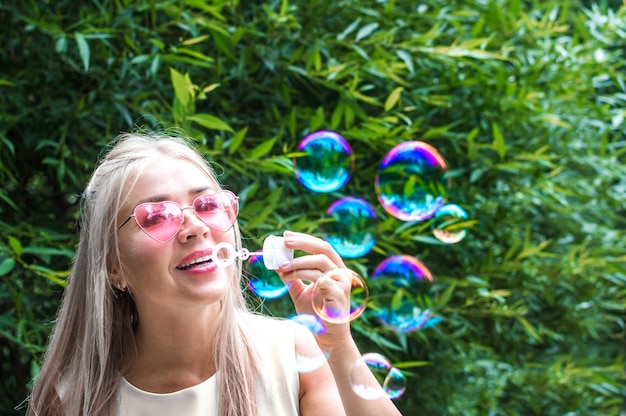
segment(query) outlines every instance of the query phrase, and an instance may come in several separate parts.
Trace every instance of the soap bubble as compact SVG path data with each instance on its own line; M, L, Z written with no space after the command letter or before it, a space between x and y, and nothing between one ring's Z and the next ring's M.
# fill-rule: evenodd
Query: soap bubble
M296 352L296 370L301 373L307 373L318 369L327 362L328 354L314 348L310 353L304 353L300 350ZM307 314L299 314L290 317L289 319L305 327L315 335L324 335L327 331L325 325L318 316Z
M385 157L379 166L375 181L375 186L378 198L384 209L391 215L403 221L422 221L433 216L443 203L447 195L445 180L445 175L447 171L447 163L434 147L424 142L418 141L407 141L395 146Z
M369 400L374 400L385 396L391 399L395 399L401 396L404 392L406 388L406 380L404 374L399 370L391 365L390 361L383 355L376 353L367 353L362 355L360 359L352 365L350 373L350 384L353 391L362 398Z
M303 185L312 191L326 193L338 190L348 182L353 165L353 159L351 149L347 141L340 135L331 131L321 130L308 135L300 142L298 150L308 155L293 159L297 177Z
M465 238L467 231L466 225L467 215L464 209L455 204L446 204L438 209L433 218L433 235L442 242L449 244L457 243Z
M422 306L432 287L433 281L433 275L424 263L412 256L406 255L394 255L386 259L377 266L370 279L373 294L371 304L377 308L374 312L375 317L383 324L398 332L407 333L420 329L426 326L431 317L430 311Z
M362 198L356 197L344 197L333 203L327 210L326 215L332 218L332 222L326 223L323 227L326 235L326 239L341 256L347 258L354 258L362 256L366 254L371 250L375 243L374 233L376 222L376 213L370 204Z
M315 312L322 320L332 323L342 323L352 321L361 315L365 310L368 298L368 290L364 281L358 274L351 270L346 268L337 268L329 271L319 278L314 284L312 299L313 308ZM350 288L346 287L350 284Z
M327 329L324 323L318 316L309 314L297 314L287 318L305 327L315 335L322 335L327 333Z
M252 255L247 264L247 271L249 282L249 289L255 294L260 297L268 299L274 299L282 296L288 291L288 287L279 277L274 271L268 270L261 258L262 258L262 255Z

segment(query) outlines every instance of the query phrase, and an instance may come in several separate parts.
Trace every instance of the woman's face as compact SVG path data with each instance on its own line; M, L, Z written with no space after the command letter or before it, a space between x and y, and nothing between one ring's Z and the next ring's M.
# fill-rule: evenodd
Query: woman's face
M127 285L135 300L139 314L146 313L181 313L188 308L218 304L233 283L233 266L224 268L206 260L217 243L226 242L234 245L234 228L222 233L211 228L198 217L193 209L184 209L183 214L184 224L170 241L163 243L154 240L143 231L133 218L118 231L120 254L120 263L114 271L123 285ZM125 221L137 205L144 202L174 201L182 207L189 207L198 196L219 191L219 186L194 164L188 161L165 157L148 165L130 191L127 201L118 215L118 221Z

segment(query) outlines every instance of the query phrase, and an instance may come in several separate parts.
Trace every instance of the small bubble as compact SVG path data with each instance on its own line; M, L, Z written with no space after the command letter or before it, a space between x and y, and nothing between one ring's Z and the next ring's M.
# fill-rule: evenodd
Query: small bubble
M350 384L353 391L361 397L367 400L374 400L385 396L391 399L399 398L403 394L406 389L406 379L403 373L398 369L392 366L389 360L383 355L376 353L365 353L353 365L350 372Z
M454 244L459 242L464 239L467 233L467 214L460 206L453 204L446 204L437 210L433 218L433 235L442 242L448 244Z
M326 193L338 190L347 183L350 177L353 165L353 156L348 142L340 135L334 132L322 130L309 134L300 142L298 150L306 155L293 159L297 177L304 186L315 192Z
M354 258L362 256L366 254L371 250L375 243L374 232L376 224L376 214L373 208L367 201L362 198L356 197L344 197L333 203L327 210L326 215L332 219L332 221L323 225L324 231L326 235L326 239L341 256L347 258Z
M324 323L318 316L309 314L298 314L287 318L305 327L315 335L322 335L327 333L327 329Z
M307 373L318 369L327 361L328 355L321 351L314 349L316 351L305 354L299 351L296 351L296 370L301 373ZM308 314L300 314L289 317L289 319L305 327L315 335L324 335L327 331L325 324L317 316Z
M433 216L443 203L447 195L447 188L445 182L445 175L447 171L447 164L436 148L426 143L419 141L407 141L395 146L385 157L379 166L375 181L375 186L379 201L385 210L391 215L403 221L422 221Z

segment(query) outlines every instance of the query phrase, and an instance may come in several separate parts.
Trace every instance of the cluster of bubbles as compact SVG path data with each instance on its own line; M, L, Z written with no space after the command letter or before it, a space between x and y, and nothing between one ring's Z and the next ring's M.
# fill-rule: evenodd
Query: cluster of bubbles
M374 400L385 396L393 400L401 397L406 388L406 379L402 371L392 366L391 361L386 357L378 353L365 353L351 366L349 376L350 385L353 391L362 398L369 400ZM307 353L296 352L296 367L298 372L305 373L317 370L326 362L330 353L318 350ZM309 314L297 314L288 319L305 327L315 335L324 335L327 331L324 320L318 316Z
M375 189L378 201L386 213L402 221L413 222L430 221L433 236L445 244L456 244L466 237L468 225L467 214L459 205L446 203L449 184L447 163L436 148L422 141L405 141L393 147L381 161L376 172ZM428 307L434 280L433 275L426 265L415 257L404 254L390 256L381 262L370 276L370 288L373 295L370 303L372 316L387 327L402 334L426 328L440 322L441 318L432 315ZM323 130L307 135L298 146L299 155L293 161L297 178L308 189L314 192L327 193L339 190L349 181L354 167L354 156L347 140L335 132ZM314 282L313 299L314 315L297 315L290 319L305 326L315 334L324 334L327 324L354 320L364 312L369 296L368 287L360 276L348 269L335 269ZM323 228L325 238L343 258L358 258L370 252L376 243L377 214L373 206L362 197L346 196L335 201L328 207ZM365 399L375 399L384 395L394 400L404 392L405 382L403 373L392 366L386 357L375 353L368 353L352 366L350 381L354 392ZM267 238L262 251L251 253L244 249L236 254L242 259L250 259L247 265L250 289L258 296L267 299L277 298L287 293L288 288L273 271L283 262L293 258L293 254L280 250L280 241ZM350 298L340 305L325 304L325 291L334 289L336 280L351 281ZM302 372L312 371L324 363L327 355L313 357L297 357L298 370ZM371 379L370 372L375 375L376 380ZM227 256L234 257L232 251Z
M413 222L430 221L433 236L445 244L456 244L465 238L468 226L467 213L459 205L447 203L449 182L447 162L437 149L428 143L421 141L405 141L390 149L378 166L375 178L375 191L378 201L386 213L402 221ZM399 332L409 332L421 329L439 322L439 318L432 317L428 308L416 306L428 304L427 296L433 287L433 277L427 266L414 257L406 255L389 257L377 266L371 277L372 292L377 301L374 313L381 323ZM298 149L302 155L293 160L297 177L304 186L314 192L333 192L344 186L350 178L354 164L354 158L348 142L340 135L331 131L321 130L308 135L301 142ZM374 207L362 197L348 196L334 201L326 211L327 220L324 224L325 238L343 258L356 258L365 255L371 251L376 241L377 216Z
M386 357L378 353L365 353L350 367L349 382L353 391L362 398L369 400L373 400L383 397L387 397L393 400L401 397L406 388L406 379L402 371L392 366L391 361ZM296 352L296 367L298 372L303 373L313 372L326 363L330 353L318 350L314 350L310 352ZM318 316L309 314L299 314L289 317L290 320L305 327L315 335L324 335L327 331L324 320Z
M400 220L413 222L431 220L433 235L443 243L454 244L462 240L467 232L467 213L457 204L446 204L449 183L447 162L435 147L423 141L406 141L395 146L388 152L378 166L375 179L375 190L379 203L388 214ZM339 190L349 181L354 165L354 156L348 141L336 132L322 130L307 135L300 143L298 149L301 156L294 159L296 175L302 185L314 192L327 193ZM371 204L361 197L349 196L336 200L327 210L328 223L323 227L327 239L339 254L347 258L356 258L366 254L374 247L377 216Z

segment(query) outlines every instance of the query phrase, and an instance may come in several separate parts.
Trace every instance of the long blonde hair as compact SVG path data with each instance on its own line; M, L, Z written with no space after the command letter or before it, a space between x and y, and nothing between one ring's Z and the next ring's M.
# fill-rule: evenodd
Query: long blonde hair
M137 178L144 167L156 157L166 156L190 161L200 168L212 181L219 185L216 175L211 167L186 139L173 135L141 133L119 135L94 173L84 193L81 207L80 238L74 262L43 363L29 400L28 415L99 415L108 416L116 413L116 390L128 363L124 360L135 352L127 350L134 344L134 325L137 318L135 306L132 297L112 287L108 277L110 262L119 257L117 234L117 215L126 197L124 191L126 183ZM248 333L245 316L248 312L241 289L241 262L235 268L230 290L223 300L220 320L212 351L207 351L213 358L217 374L220 414L227 416L256 415L256 379L261 376L259 355ZM236 222L233 229L237 246L241 247L241 239Z

